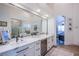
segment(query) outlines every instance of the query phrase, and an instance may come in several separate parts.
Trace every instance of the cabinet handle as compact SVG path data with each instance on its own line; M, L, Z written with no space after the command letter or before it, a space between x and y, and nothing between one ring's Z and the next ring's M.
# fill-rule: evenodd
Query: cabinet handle
M29 47L26 48L21 50L15 53L18 53L23 51L27 49L29 49Z

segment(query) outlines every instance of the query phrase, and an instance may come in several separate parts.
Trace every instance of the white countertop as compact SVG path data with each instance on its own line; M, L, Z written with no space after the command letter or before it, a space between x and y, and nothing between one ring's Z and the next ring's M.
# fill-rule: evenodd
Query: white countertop
M17 43L15 39L10 40L9 43L8 43L4 45L0 45L0 53L7 52L8 51L16 48L19 47L32 43L39 40L42 40L51 36L52 36L54 35L50 35L40 34L42 35L33 36L29 36L21 38L20 37L18 42ZM22 40L24 41L21 41Z

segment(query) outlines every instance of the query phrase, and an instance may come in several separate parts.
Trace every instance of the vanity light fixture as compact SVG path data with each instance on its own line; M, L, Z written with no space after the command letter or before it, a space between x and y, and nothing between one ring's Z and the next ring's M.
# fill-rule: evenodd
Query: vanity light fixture
M37 8L36 12L40 12L42 10L38 9Z
M44 18L48 18L50 16L47 14L42 17Z

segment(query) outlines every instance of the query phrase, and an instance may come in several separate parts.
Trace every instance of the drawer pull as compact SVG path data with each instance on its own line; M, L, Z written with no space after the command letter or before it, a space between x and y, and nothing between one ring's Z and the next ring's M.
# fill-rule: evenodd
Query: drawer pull
M16 52L17 53L21 52L27 49L29 49L29 47L26 48Z

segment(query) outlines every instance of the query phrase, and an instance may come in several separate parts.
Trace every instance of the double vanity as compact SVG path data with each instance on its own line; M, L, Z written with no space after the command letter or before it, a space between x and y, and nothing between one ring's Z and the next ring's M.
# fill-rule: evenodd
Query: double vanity
M17 43L15 38L11 39L8 43L4 45L0 45L0 56L43 56L52 48L53 44L53 42L54 36L49 34L42 34L34 36L29 36L21 38L17 38L19 39Z

